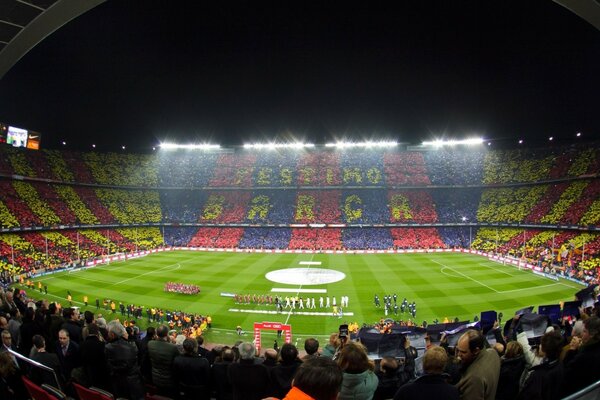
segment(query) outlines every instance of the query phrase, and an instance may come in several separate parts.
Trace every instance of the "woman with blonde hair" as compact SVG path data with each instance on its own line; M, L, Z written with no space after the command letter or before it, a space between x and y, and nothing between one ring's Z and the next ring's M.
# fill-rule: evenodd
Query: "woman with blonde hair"
M362 344L354 342L347 342L342 348L339 355L338 364L343 373L342 387L339 396L339 400L371 400L378 385L378 379L374 372L374 363L368 359L367 353L365 348Z

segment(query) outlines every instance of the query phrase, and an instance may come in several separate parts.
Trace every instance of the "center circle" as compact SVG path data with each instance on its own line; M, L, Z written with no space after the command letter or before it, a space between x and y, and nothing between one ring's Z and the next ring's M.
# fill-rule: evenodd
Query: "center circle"
M336 270L316 268L289 268L272 271L266 274L266 278L270 281L283 284L298 285L317 285L337 282L345 278L345 274Z

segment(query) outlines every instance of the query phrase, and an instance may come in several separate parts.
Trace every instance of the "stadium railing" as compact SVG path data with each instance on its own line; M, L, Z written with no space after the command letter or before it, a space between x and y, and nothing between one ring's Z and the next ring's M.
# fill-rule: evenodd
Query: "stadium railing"
M600 381L597 382L569 396L564 398L563 400L600 400Z

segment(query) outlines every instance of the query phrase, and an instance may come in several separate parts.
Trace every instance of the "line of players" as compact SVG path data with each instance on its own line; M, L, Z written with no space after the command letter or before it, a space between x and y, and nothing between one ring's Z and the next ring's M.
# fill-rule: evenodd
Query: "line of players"
M383 300L384 314L386 316L392 312L396 315L398 315L398 308L402 314L406 311L414 318L416 318L416 302L409 303L405 297L399 307L397 303L397 294L394 293L393 295L384 295ZM374 301L375 307L380 308L381 306L381 302L378 295L376 293L374 296Z
M304 298L297 296L287 296L283 297L267 295L234 294L234 301L238 304L267 304L271 305L273 304L280 310L287 308L294 310L295 309L317 309L317 302L315 297L310 297ZM318 308L326 308L337 307L338 305L335 295L332 297L328 296L326 297L320 296L318 300ZM348 307L349 301L349 296L341 296L339 306L344 308Z

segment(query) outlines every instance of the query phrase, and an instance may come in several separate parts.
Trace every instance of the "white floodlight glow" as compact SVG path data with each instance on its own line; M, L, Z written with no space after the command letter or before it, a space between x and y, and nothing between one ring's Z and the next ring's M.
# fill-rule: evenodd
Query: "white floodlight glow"
M393 147L398 145L398 143L393 141L374 141L354 142L338 141L334 143L326 143L325 146L328 147L334 147L343 149L346 148L362 148L360 147L369 148L380 148Z
M216 144L182 144L170 143L166 142L161 144L160 142L159 147L164 150L175 150L179 149L196 150L212 150L221 149L220 145Z
M517 142L520 144L524 143L523 142L523 140L521 139Z
M549 141L553 141L554 137L553 139L553 136L550 136L549 139Z
M314 147L314 144L310 143L297 142L283 143L270 142L268 143L247 143L242 146L246 149L264 150L287 149L295 149L310 148Z
M445 146L468 145L479 145L484 143L484 138L466 138L468 139L456 140L453 139L447 140L438 139L433 141L425 141L421 144L424 146L428 146L439 147Z
M581 132L577 132L576 137L581 137Z

